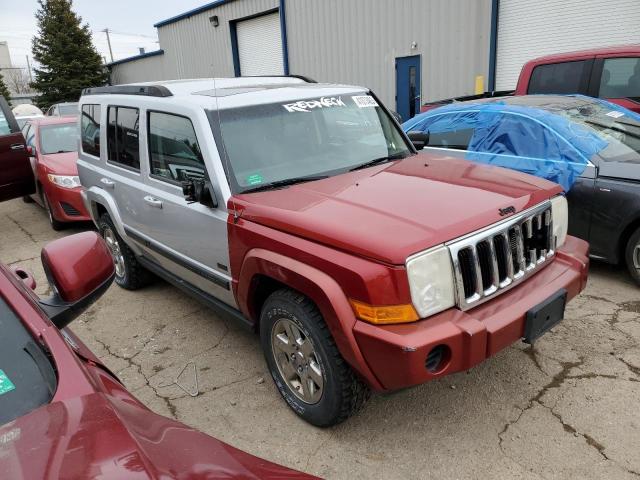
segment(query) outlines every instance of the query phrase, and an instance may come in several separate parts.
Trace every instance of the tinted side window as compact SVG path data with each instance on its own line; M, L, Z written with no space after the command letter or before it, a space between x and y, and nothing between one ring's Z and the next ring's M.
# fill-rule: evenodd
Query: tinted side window
M622 98L624 97L636 99L640 99L640 58L615 58L605 59L600 84L599 97L604 98Z
M117 107L109 106L108 111L107 144L108 150L108 160L136 170L140 170L139 153L139 111L137 108L123 107Z
M583 93L582 88L582 84L583 76L587 67L587 61L574 61L545 65L541 65L534 68L530 79L528 91L529 94L560 94Z
M160 112L148 112L148 133L150 168L150 174L176 181L181 181L191 177L203 178L205 170L203 158L192 123L188 118Z
M429 136L428 146L444 148L457 149L466 150L474 134L475 130L474 128L464 128L460 129L457 129L444 132L430 133Z
M100 105L93 104L82 105L81 118L81 142L83 152L99 157L100 155Z

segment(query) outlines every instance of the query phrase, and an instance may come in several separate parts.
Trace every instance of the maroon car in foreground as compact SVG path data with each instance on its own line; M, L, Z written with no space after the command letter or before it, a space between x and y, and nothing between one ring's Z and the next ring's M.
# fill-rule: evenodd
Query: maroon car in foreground
M282 479L311 477L250 455L180 423L153 413L128 392L119 381L66 326L105 292L114 278L114 264L105 243L95 232L85 232L54 241L42 249L42 263L53 293L49 298L39 298L33 291L35 280L23 269L0 266L0 479L77 479L102 478L125 479L154 478L275 478ZM20 181L16 172L30 173L27 155L20 156L24 148L7 149L14 156L8 161L6 151L0 151L0 164L14 168L0 170L0 198L6 199L29 194L32 182ZM9 139L12 144L25 145L17 139ZM0 141L6 140L7 133L0 132ZM7 171L13 178L6 178Z

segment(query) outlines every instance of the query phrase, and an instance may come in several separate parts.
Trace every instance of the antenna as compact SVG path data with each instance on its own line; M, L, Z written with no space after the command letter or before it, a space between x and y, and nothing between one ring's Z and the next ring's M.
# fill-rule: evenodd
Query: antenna
M226 147L226 144L224 138L224 134L221 125L221 119L217 91L216 76L213 77L214 97L215 105L216 109L216 113L218 124L218 130L220 133L221 143L222 141L223 160L225 163L225 172L228 178L230 176L231 168L229 157ZM231 192L231 201L233 206L233 210L234 224L238 222L239 217L238 213L233 196L233 192ZM231 185L231 182L228 183Z

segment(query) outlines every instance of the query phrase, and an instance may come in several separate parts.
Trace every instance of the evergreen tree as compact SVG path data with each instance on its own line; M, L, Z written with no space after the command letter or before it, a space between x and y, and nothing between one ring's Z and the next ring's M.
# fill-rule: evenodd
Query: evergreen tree
M9 104L10 104L10 93L6 85L2 76L1 74L0 77L0 96L4 97Z
M32 85L40 94L37 101L41 108L63 101L77 101L83 88L104 85L108 79L108 75L100 57L92 43L92 39L88 24L81 25L82 18L72 11L72 0L38 0L40 7L36 14L38 25L38 33L32 41L33 56L39 65L35 69L35 79Z

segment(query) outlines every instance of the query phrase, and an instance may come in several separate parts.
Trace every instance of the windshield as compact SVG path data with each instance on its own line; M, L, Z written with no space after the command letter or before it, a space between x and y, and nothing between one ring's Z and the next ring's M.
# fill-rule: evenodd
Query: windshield
M61 116L74 115L78 115L78 105L79 104L75 103L74 104L70 104L58 105L59 115Z
M233 192L241 192L304 177L314 178L339 174L364 164L377 160L402 158L412 153L395 124L372 96L363 93L290 101L280 103L225 109L220 110L220 130L224 144L221 156L227 155L227 173ZM218 116L216 112L210 111L209 116L215 135Z
M40 127L40 142L42 154L52 154L77 151L77 144L78 136L77 127L75 123L44 125Z
M640 162L640 122L618 109L613 109L606 104L589 101L586 101L555 112L568 118L572 121L596 132L602 139L608 142L608 146L597 154L605 161L628 162Z
M57 380L54 367L49 358L15 314L4 301L0 298L0 328L2 332L0 336L0 426L50 402L56 389Z

